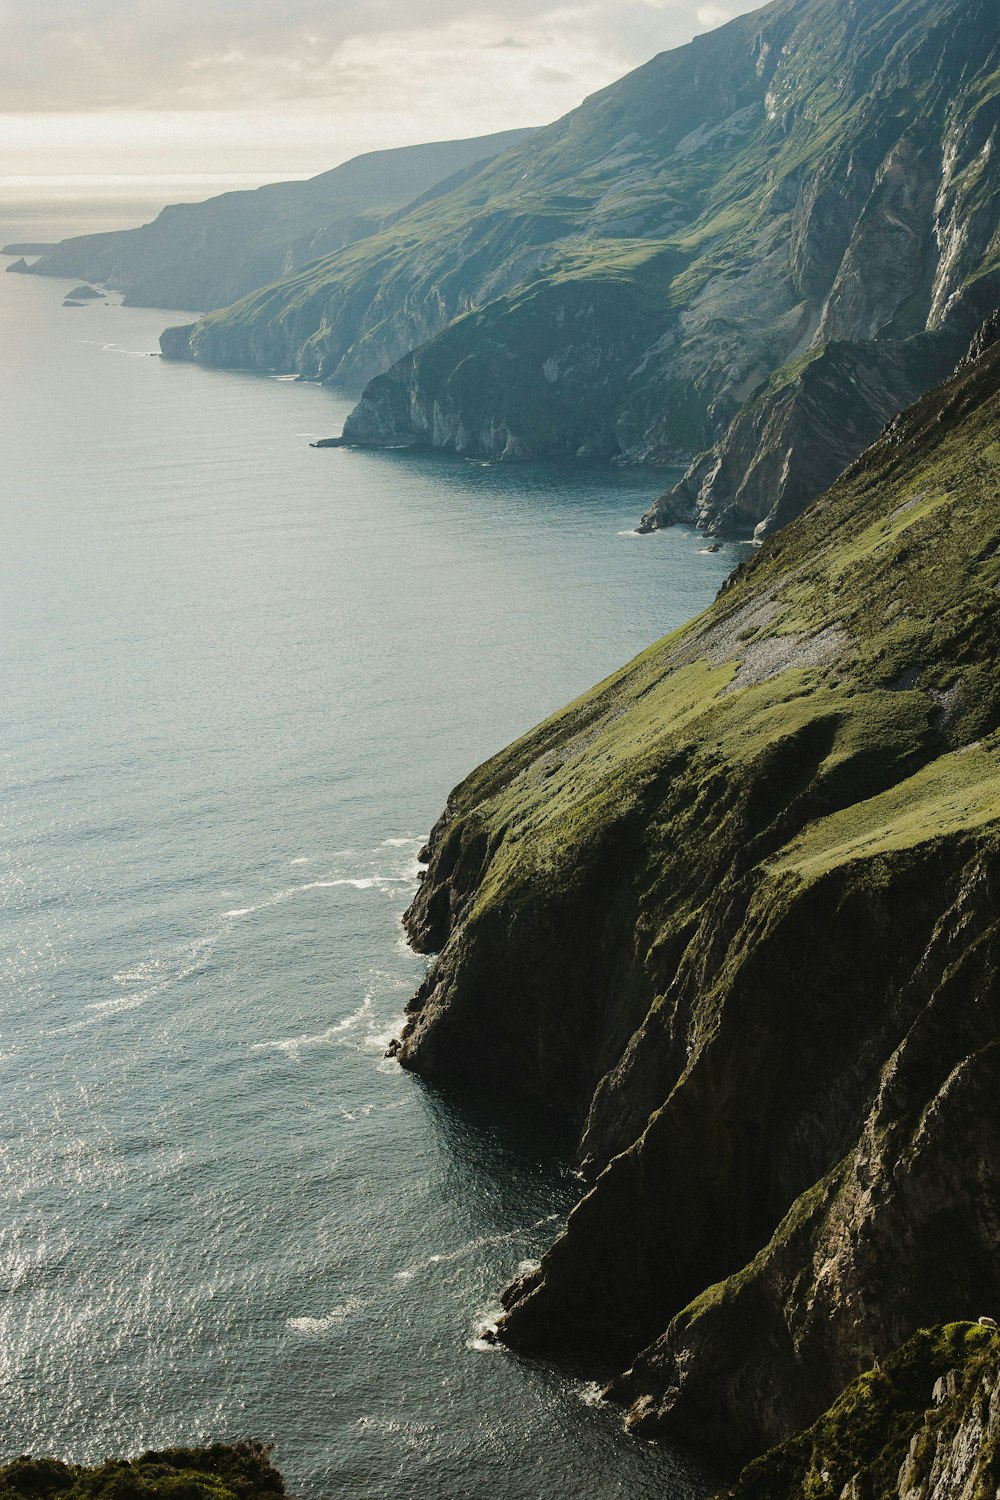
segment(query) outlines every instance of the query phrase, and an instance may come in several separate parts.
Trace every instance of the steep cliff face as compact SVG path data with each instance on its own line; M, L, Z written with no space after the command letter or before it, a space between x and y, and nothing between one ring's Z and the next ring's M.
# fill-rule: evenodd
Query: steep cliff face
M350 442L438 447L491 456L594 454L657 462L714 443L762 382L812 347L890 340L895 352L857 348L884 419L935 379L933 363L915 385L921 355L898 346L922 331L959 322L965 336L998 296L996 148L1000 48L992 0L773 0L772 4L653 61L535 136L465 185L404 217L392 228L184 331L194 358L221 364L265 365L347 383L373 379L344 434ZM766 489L717 497L703 474L696 485L708 516L754 525L774 509ZM808 402L797 411L798 480L784 488L782 515L829 472L834 449L807 456ZM856 456L872 425L857 398L835 454ZM769 449L761 473L777 463Z
M366 154L307 181L280 182L252 191L229 192L201 203L173 205L164 209L154 221L137 229L71 238L51 249L26 270L42 275L83 277L124 292L127 305L205 310L218 308L377 231L400 210L444 181L451 188L493 157L524 140L531 132L518 130L468 140L436 143Z
M815 1419L849 1380L922 1324L979 1315L1000 1276L1000 1004L996 894L1000 877L1000 697L993 668L1000 641L1000 349L987 333L953 380L918 403L832 489L740 571L708 612L478 770L453 795L431 839L429 870L406 921L413 942L437 955L409 1014L400 1060L431 1078L526 1094L575 1128L591 1186L539 1268L509 1289L501 1336L518 1349L577 1352L627 1368L611 1388L640 1432L679 1434L753 1453Z
M955 327L903 341L889 340L819 344L797 362L776 373L744 407L715 448L697 459L677 486L655 502L639 524L646 532L673 521L691 522L712 533L753 531L756 541L791 520L832 483L896 415L948 372L955 362L962 341Z
M522 295L506 297L454 321L441 336L406 357L373 381L343 427L343 442L370 446L397 445L433 447L490 458L521 459L540 453L565 457L615 457L629 440L629 425L641 434L644 419L633 414L645 402L646 417L662 396L653 383L636 381L628 411L616 410L608 391L620 387L645 352L649 322L659 315L655 290L656 261L649 261L644 280L634 270L629 246L625 246L585 283L557 276ZM697 441L698 423L686 428L688 411L676 412L677 428Z
M815 1425L748 1466L736 1486L719 1500L798 1500L806 1494L818 1500L989 1500L1000 1490L1000 1340L994 1330L971 1324L954 1324L920 1331L878 1367L857 1378Z
M980 36L991 84L973 83L962 40L944 42L940 60L928 60L924 46L916 46L904 69L912 86L922 94L920 70L929 65L938 92L936 129L925 118L911 122L879 163L827 293L806 369L793 363L764 382L716 445L695 461L680 485L660 498L642 520L643 530L687 519L710 531L754 531L758 539L800 512L872 441L880 427L939 379L951 351L1000 300L1000 94L996 88L997 30L994 16ZM848 179L855 173L852 159L846 163Z

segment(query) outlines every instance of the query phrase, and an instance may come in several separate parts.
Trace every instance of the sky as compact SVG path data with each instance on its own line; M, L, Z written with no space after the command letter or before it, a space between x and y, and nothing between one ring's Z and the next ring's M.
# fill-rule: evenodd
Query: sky
M648 58L758 6L760 0L326 0L0 0L0 182L53 174L247 173L264 178L322 171L362 151L547 123Z

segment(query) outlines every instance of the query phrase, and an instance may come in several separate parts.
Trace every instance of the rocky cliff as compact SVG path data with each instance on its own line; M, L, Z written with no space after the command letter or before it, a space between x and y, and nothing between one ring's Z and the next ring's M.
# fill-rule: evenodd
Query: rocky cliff
M753 1454L816 1419L851 1379L923 1325L977 1316L992 1303L1000 1273L1000 926L1000 696L994 666L1000 643L1000 352L992 329L952 380L914 405L839 482L738 572L711 609L475 772L454 792L429 844L429 869L406 921L413 943L436 954L402 1035L401 1061L432 1079L529 1097L575 1131L590 1187L540 1266L508 1290L501 1337L517 1349L576 1354L620 1369L610 1388L637 1432L681 1436Z
M674 489L658 499L642 519L639 529L649 531L672 522L690 522L711 533L753 532L756 541L794 517L827 488L899 412L940 379L953 367L962 342L958 328L952 327L905 340L818 343L798 361L775 374L744 406L714 449L699 457Z
M960 342L1000 299L998 131L1000 44L993 0L773 0L773 4L651 61L458 187L374 236L169 338L209 363L273 367L346 383L371 381L343 436L360 444L412 444L492 457L576 454L655 462L726 444L690 476L683 493L651 511L649 525L692 513L711 526L752 527L794 514L945 366L927 335L953 326ZM837 388L836 433L815 424L822 382ZM727 428L753 396L755 413L727 438ZM731 471L749 469L757 476L742 484Z
M468 179L488 160L524 140L531 132L517 129L490 136L368 153L309 180L274 183L253 191L230 192L199 203L170 205L153 222L135 229L72 238L48 248L32 266L8 267L42 275L81 277L122 291L127 305L206 310L223 306L336 250L374 233L414 200L427 198L440 184L451 188Z
M899 1351L856 1380L814 1426L748 1466L733 1489L719 1500L797 1500L806 1495L822 1500L991 1500L1000 1490L1000 1340L995 1330L971 1324L955 1324L917 1332Z

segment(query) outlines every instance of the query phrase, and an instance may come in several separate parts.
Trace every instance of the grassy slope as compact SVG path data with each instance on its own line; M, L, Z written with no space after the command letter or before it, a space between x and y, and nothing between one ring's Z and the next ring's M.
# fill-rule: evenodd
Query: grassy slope
M642 1431L729 1432L735 1447L750 1451L816 1416L870 1353L907 1334L907 1320L963 1316L996 1266L980 1242L980 1188L936 1206L921 1159L912 1164L913 1202L893 1198L893 1170L911 1140L867 1118L897 1048L912 1076L914 1120L953 1068L970 1068L968 1089L997 1088L996 1059L975 1027L996 1025L990 890L1000 849L1000 694L994 666L1000 646L1000 347L950 384L922 401L818 503L762 550L709 611L474 773L454 794L433 838L431 866L408 921L415 941L440 953L414 1006L402 1059L431 1077L529 1093L577 1126L597 1180L536 1275L512 1290L506 1336L521 1347L597 1350L619 1364L651 1345L619 1392ZM909 1267L904 1286L859 1315L832 1282L808 1309L813 1263L840 1265L843 1282L884 1282L892 1256ZM889 1226L868 1262L841 1243L862 1211ZM976 1117L989 1145L993 1109L959 1093L949 1095L956 1141ZM883 1185L874 1208L837 1174L846 1160ZM957 1185L977 1151L958 1148L954 1163L934 1169ZM742 1364L760 1359L762 1398L748 1394ZM930 1214L939 1227L928 1240L916 1227ZM953 952L939 935L966 934Z

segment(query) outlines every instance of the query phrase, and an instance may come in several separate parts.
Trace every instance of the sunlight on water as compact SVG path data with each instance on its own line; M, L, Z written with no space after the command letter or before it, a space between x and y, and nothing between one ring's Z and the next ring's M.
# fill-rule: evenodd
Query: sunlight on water
M347 403L312 386L170 364L148 356L168 315L103 304L63 310L64 282L0 277L0 400L8 435L2 479L5 841L0 876L0 1181L0 1459L28 1450L87 1460L152 1445L251 1435L271 1441L294 1494L381 1496L687 1495L699 1489L695 1471L671 1453L629 1440L584 1373L516 1361L484 1340L502 1285L549 1244L579 1185L535 1143L426 1089L382 1056L423 967L400 940L399 918L414 889L417 851L451 786L483 757L707 603L739 553L699 556L699 538L680 531L638 541L629 530L664 476L309 449L307 438L338 431Z

